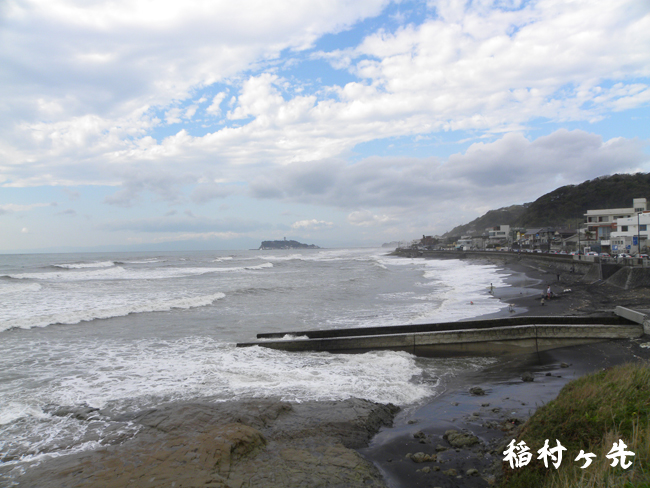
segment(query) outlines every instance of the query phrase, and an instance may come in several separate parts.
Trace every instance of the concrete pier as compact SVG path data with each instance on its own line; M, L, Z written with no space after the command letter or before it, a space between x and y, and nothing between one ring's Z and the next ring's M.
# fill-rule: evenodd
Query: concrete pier
M614 339L629 339L644 335L643 325L622 315L599 317L527 317L434 324L424 324L401 326L329 330L266 334L258 334L259 341L237 344L238 347L258 346L288 351L323 351L337 353L358 353L373 350L386 350L403 351L425 357L495 356L535 352L573 345L584 344Z

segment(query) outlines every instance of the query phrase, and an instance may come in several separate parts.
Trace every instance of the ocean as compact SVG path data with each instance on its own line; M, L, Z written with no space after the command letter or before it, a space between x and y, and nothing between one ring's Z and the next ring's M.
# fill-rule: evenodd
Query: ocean
M455 260L408 259L388 255L389 249L308 249L304 250L0 255L0 485L11 485L11 477L32 462L48 457L60 456L116 442L135 434L137 428L128 421L86 420L65 413L64 407L90 406L114 413L127 413L173 401L227 401L231 399L273 397L291 401L336 400L354 397L406 407L417 405L440 393L454 375L486 367L492 359L425 359L401 352L379 351L355 355L335 355L327 353L290 353L257 347L237 348L235 343L254 340L256 333L453 321L499 312L508 306L489 294L489 287L507 287L507 272L498 266Z

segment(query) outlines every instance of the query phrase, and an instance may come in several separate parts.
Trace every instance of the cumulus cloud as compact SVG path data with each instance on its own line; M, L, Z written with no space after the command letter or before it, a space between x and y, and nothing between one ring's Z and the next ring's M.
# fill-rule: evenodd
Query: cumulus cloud
M333 222L321 221L314 219L310 220L303 220L295 222L291 226L292 229L319 230L332 228L335 224Z
M367 227L371 226L384 225L390 223L395 220L395 219L387 215L379 215L373 214L371 211L365 210L351 212L347 217L347 221L351 224L357 226Z
M589 132L548 129L541 125L604 120L616 112L647 107L650 102L650 4L636 0L577 0L572 2L503 0L462 1L427 0L416 7L427 11L415 18L399 12L374 24L359 22L378 15L394 1L374 0L316 2L304 0L222 2L118 0L110 3L69 0L10 2L3 10L3 40L0 57L4 69L0 87L0 185L7 187L62 186L72 200L79 194L67 189L82 185L115 187L104 203L129 209L151 196L158 202L207 205L230 196L332 207L342 210L350 225L360 228L450 226L490 208L529 200L558 186L614 172L649 170L644 143L624 136L605 141ZM216 221L169 214L164 218L138 221L144 232L220 233L241 232L235 221ZM371 142L391 139L428 142L431 154L404 149L403 156L371 156ZM356 26L355 35L334 37L338 49L316 51L317 40ZM465 139L479 141L453 156L439 141ZM137 232L126 220L108 225ZM304 77L304 63L314 63L314 76ZM3 204L0 215L20 210ZM314 227L324 223L315 219L303 221ZM230 211L236 206L223 204L218 208Z
M384 213L374 213L369 210L355 210L348 215L348 223L359 226L385 224L395 220L414 220L413 216L424 213L437 214L436 221L453 223L496 207L529 201L564 184L573 184L606 174L650 170L650 159L644 152L646 142L619 138L603 141L600 136L579 130L569 131L562 129L532 141L518 133L509 133L492 143L474 143L463 153L454 154L445 161L435 158L384 158L372 157L353 164L337 160L325 161L311 165L293 164L286 166L281 173L273 172L259 176L251 185L252 195L258 198L272 198L287 201L325 205L344 209L367 208L384 209Z
M206 109L206 113L207 113L213 116L218 116L221 114L221 110L220 106L222 102L226 96L226 92L221 92L214 97L210 106Z
M389 0L332 1L315 4L309 1L260 2L256 0L244 0L238 3L189 1L184 3L120 0L110 3L79 3L72 0L53 0L34 7L29 2L12 4L3 10L3 42L0 46L0 58L6 68L2 86L6 104L4 121L24 120L28 144L34 126L39 121L44 143L56 136L56 127L74 141L84 136L84 128L74 123L74 119L84 119L104 128L102 143L115 149L127 134L143 136L142 131L156 124L155 110L163 109L169 123L179 121L181 114L175 108L176 101L188 99L193 89L234 77L263 61L276 58L283 50L307 50L321 35L345 29L362 19L379 14ZM117 131L123 133L116 141L113 137Z
M166 2L163 7L126 3L80 7L66 0L57 0L31 12L15 4L6 19L7 48L0 53L12 67L29 63L27 72L41 73L46 83L25 83L13 70L4 94L21 116L4 119L25 121L7 131L6 146L24 165L6 167L4 178L29 184L62 184L76 177L78 182L101 181L115 183L115 172L102 171L103 165L137 165L145 161L177 158L197 167L196 176L203 174L218 153L220 165L285 164L343 157L357 144L384 137L424 135L447 130L476 130L499 134L524 129L531 120L597 120L609 112L642 106L650 101L650 88L645 81L650 75L650 6L644 2L575 1L568 4L545 0L523 4L496 2L428 2L433 14L419 24L409 24L395 30L381 29L366 36L358 46L317 55L341 69L341 59L357 80L343 85L324 86L317 94L300 94L299 81L282 78L260 60L276 59L285 49L308 50L321 33L341 31L360 19L378 14L387 2L275 2L234 9L225 2L181 9ZM183 108L179 103L194 96L192 91L225 80L234 80L253 66L258 71L241 82L230 82L235 94L227 118L242 125L218 126L199 136L183 130L159 142L149 136L163 117L168 124L191 120L199 114L197 102ZM205 113L218 116L227 92L219 91ZM38 168L29 161L40 161L49 169L50 180L34 179ZM65 42L64 27L88 41L73 45ZM122 35L126 26L148 40L144 45ZM87 37L87 29L99 26L103 34ZM43 25L36 36L26 25ZM130 201L128 192L111 200ZM75 173L68 165L85 167Z

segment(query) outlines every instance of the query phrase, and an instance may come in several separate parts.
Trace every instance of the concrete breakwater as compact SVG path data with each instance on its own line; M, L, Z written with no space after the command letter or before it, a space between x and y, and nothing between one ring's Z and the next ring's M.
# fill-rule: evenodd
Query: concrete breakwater
M597 317L521 317L461 322L366 328L344 329L267 334L258 334L258 341L237 344L238 347L258 346L289 351L323 351L339 353L356 353L372 350L387 350L403 351L426 357L495 356L536 352L560 347L597 342L612 339L626 339L640 337L644 332L643 324L617 314Z

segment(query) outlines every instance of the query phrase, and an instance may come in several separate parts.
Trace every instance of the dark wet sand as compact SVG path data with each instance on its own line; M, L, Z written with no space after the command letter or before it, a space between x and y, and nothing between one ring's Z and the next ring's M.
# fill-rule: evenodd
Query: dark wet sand
M384 428L374 438L369 447L360 451L363 456L375 463L391 487L476 487L489 486L495 482L495 463L500 465L504 443L519 425L532 415L536 408L554 399L566 383L585 374L625 362L650 359L650 349L639 346L650 341L648 336L631 341L615 341L557 349L498 363L482 371L455 379L442 394L418 408L406 410L396 416L393 428ZM469 448L453 449L443 436L450 429L475 435L481 443ZM419 452L437 455L437 462L415 463L405 455ZM468 390L475 386L481 387L487 394L473 397ZM521 379L523 372L531 372L534 377L534 382L525 382ZM466 475L469 468L478 470L478 475ZM444 474L450 469L456 470L456 474ZM438 445L446 449L437 452Z
M499 361L492 366L480 371L453 378L453 382L443 384L443 393L419 407L407 409L398 414L392 428L384 428L373 439L369 447L359 451L380 469L388 485L394 488L439 487L484 487L497 483L505 446L516 430L538 407L554 399L566 383L585 374L629 361L650 360L650 348L641 348L640 344L650 342L650 336L633 340L611 341L588 345L568 347ZM611 313L616 305L647 307L650 302L650 289L624 291L602 283L583 283L579 274L562 273L558 282L556 272L518 262L506 265L494 263L503 268L510 286L493 289L495 298L513 305L514 312L506 310L480 318L494 318L518 315L538 316L561 315L583 315ZM479 444L454 450L443 436L449 430L470 433L478 438ZM416 463L406 455L419 452L438 455L435 462ZM549 284L557 296L541 305L541 295ZM484 396L472 396L468 390L477 385L487 392ZM534 382L524 382L521 375L527 371L533 374ZM469 469L476 469L479 473L467 474Z

